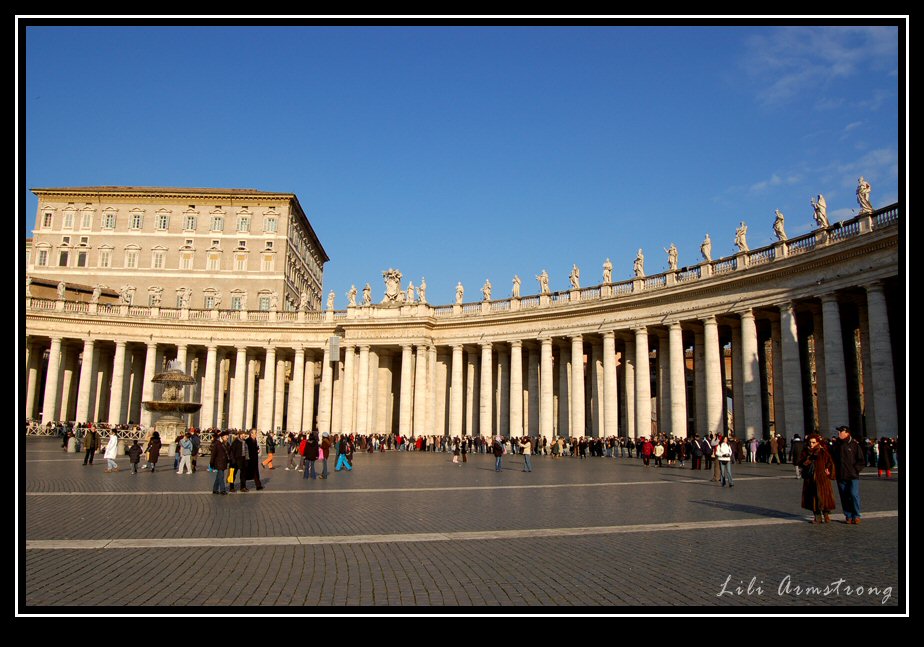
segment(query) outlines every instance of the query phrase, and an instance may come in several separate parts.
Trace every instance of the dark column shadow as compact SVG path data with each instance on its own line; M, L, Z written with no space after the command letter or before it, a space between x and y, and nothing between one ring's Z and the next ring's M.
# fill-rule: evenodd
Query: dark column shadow
M802 520L806 517L800 514L796 514L762 507L744 504L723 501L709 500L692 500L689 502L702 505L734 512L742 512L759 516L766 517L798 520Z

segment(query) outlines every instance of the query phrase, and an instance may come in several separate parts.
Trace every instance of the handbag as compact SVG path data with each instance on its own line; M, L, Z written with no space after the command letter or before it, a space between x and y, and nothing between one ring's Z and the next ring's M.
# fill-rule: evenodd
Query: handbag
M229 469L229 475L227 479L227 483L229 484L233 484L234 483L234 479L235 469L237 468L232 467L230 468Z

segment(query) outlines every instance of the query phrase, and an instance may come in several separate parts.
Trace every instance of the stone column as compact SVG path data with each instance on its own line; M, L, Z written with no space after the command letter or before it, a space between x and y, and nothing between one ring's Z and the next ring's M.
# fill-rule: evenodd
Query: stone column
M720 344L716 317L711 315L703 319L704 329L704 341L705 403L705 426L702 431L705 436L710 433L721 434L724 428L723 421L723 404L722 363L723 359Z
M139 349L132 352L131 361L130 391L125 394L126 399L127 417L129 422L139 422L141 418L141 406L143 388L144 366L144 352Z
M314 421L315 411L315 381L316 363L314 359L314 352L310 350L305 352L307 356L304 367L304 381L302 405L301 424L299 431L315 431Z
M89 414L94 421L103 422L108 421L109 389L112 366L112 356L108 350L99 349L93 364L93 374L91 390L91 406Z
M90 398L93 378L95 373L94 368L95 361L94 350L94 339L86 339L84 342L80 372L76 416L76 420L80 422L89 422Z
M437 423L437 351L436 345L428 347L427 352L428 359L427 364L427 397L426 418L428 428L432 434L439 435L445 435L445 431L441 420L439 426Z
M189 374L189 366L187 365L188 345L186 344L177 344L177 360L182 368L183 372Z
M463 430L463 372L462 368L463 360L463 347L460 343L453 346L452 355L450 405L450 435L454 437L458 436L461 437Z
M245 413L245 426L249 428L254 427L259 429L259 424L254 420L256 391L256 375L257 361L252 355L248 355L247 360L246 394Z
M332 365L331 413L331 426L330 430L331 434L339 434L343 431L341 426L342 420L342 400L344 388L343 371L343 366L344 362L340 359L339 351Z
M741 331L743 384L745 411L745 425L746 433L745 438L749 439L763 436L761 387L760 382L757 333L754 315L751 309L741 313Z
M658 332L657 363L657 414L657 427L659 433L672 434L671 415L672 408L671 403L670 366L669 339L667 335Z
M635 368L636 382L636 431L637 437L651 438L651 404L648 335L646 327L635 328L635 350L636 364Z
M481 344L480 396L479 411L479 424L480 434L485 437L489 437L493 436L492 419L493 410L491 400L493 392L493 386L492 373L493 363L492 344L489 342Z
M226 405L226 398L230 397L229 389L230 369L230 359L227 352L219 352L218 365L216 408L216 426L222 429L231 428L230 421L230 415L225 415Z
M634 439L638 437L637 426L636 427L637 419L636 394L635 390L637 377L636 372L637 361L635 343L634 339L624 339L626 357L624 363L624 379L623 381L626 394L625 404L626 411L625 415L626 423L626 437Z
M369 363L370 345L360 345L359 350L358 379L357 394L356 423L356 432L359 434L369 434L369 429L368 419L369 403Z
M866 286L870 351L872 374L875 428L879 436L896 437L899 431L898 422L896 392L887 304L882 284L877 281ZM904 454L901 459L906 460Z
M400 393L399 428L399 433L403 436L410 436L412 431L413 379L413 350L411 345L407 344L402 346Z
M615 332L606 330L603 334L603 394L604 416L604 430L606 436L618 436L618 396L617 373L615 343Z
M588 404L591 417L591 436L599 438L606 435L603 404L603 386L602 343L591 342L591 353L589 357L587 381L591 394Z
M824 333L824 346L826 378L826 388L825 392L827 417L829 427L821 428L822 436L828 437L833 431L831 427L848 423L848 396L839 307L836 296L832 294L826 294L821 296ZM881 433L886 429L880 428Z
M207 352L205 370L205 376L202 397L202 402L200 422L201 427L206 428L211 428L215 427L215 392L217 364L217 347L213 345L208 345Z
M732 376L733 410L734 430L736 437L743 440L748 439L746 432L745 405L743 367L742 338L741 327L733 325L731 329L732 343Z
M540 361L541 370L540 377L540 396L539 435L551 441L553 429L553 363L552 338L541 338Z
M233 396L233 409L231 413L230 427L240 429L246 428L244 419L246 384L247 358L247 346L239 346L236 350Z
M356 351L354 345L346 345L344 348L345 354L343 376L341 427L342 432L346 434L350 434L354 432L355 386L356 379L355 362Z
M331 412L332 400L333 374L331 363L330 342L325 342L322 364L318 408L318 429L322 434L325 432L331 433L331 423L332 419Z
M74 382L77 372L76 360L77 356L76 349L70 344L62 344L62 375L59 388L60 395L59 410L56 416L58 420L72 420L73 418L70 413L71 409L76 410L74 395L76 388Z
M155 374L157 367L157 343L152 341L147 343L142 390L142 402L152 400L154 395L154 386L151 381ZM153 414L145 409L142 404L141 418L141 424L146 427L151 425L153 420Z
M571 336L571 352L572 362L570 411L571 415L571 436L576 437L585 436L584 365L583 340L581 335Z
M695 433L702 434L707 427L706 406L706 390L705 355L704 350L705 336L703 330L694 330L694 387Z
M45 386L42 410L42 425L55 420L55 414L57 410L58 402L58 382L60 370L62 337L52 337L49 353L48 367L46 375Z
M494 418L499 434L506 438L512 436L509 425L510 390L509 367L509 354L504 346L498 349L498 359L496 367L496 381L497 387L494 401L496 405Z
M540 377L539 373L540 367L540 350L531 345L528 349L527 370L528 370L527 379L527 400L525 408L526 429L529 436L538 436L540 432L540 425L541 421L539 408L540 404Z
M258 417L260 430L268 431L273 429L273 414L276 362L276 347L270 346L265 349L265 355L263 363L263 377L260 387L260 398L258 410Z
M862 355L862 367L863 379L862 384L863 394L862 411L866 438L879 438L876 428L875 402L870 334L868 304L860 301L857 305L859 322L860 340Z
M275 378L275 385L273 411L273 430L281 429L283 425L283 418L285 411L285 385L286 361L277 355Z
M31 341L29 346L30 352L27 363L26 415L29 419L35 417L35 404L38 392L39 362L42 354L41 350L35 342Z
M815 389L813 409L817 414L817 420L813 421L818 427L812 430L825 434L825 430L830 430L831 426L828 422L826 402L827 382L825 343L826 332L823 325L823 318L821 310L813 310L813 342L815 365Z
M570 398L571 390L570 386L571 382L571 373L573 370L571 359L571 352L570 343L564 342L559 347L559 357L560 355L558 380L559 384L559 406L558 410L559 422L559 435L562 437L571 437L571 415Z
M669 325L669 350L671 434L683 438L687 436L686 383L685 376L685 351L683 341L682 328L679 322L674 322Z
M305 349L299 345L295 349L293 364L292 379L290 383L287 421L286 426L287 431L291 431L297 433L303 429L303 398L305 386Z
M509 427L511 436L520 436L524 435L523 418L523 387L522 364L522 341L514 339L511 343L510 362L510 394Z
M415 436L432 434L432 427L427 424L427 390L428 348L423 345L418 345L416 349L414 380L414 392L412 428Z
M791 301L780 306L781 315L780 328L780 345L783 406L782 417L778 411L775 416L778 422L782 419L785 435L788 439L797 434L803 434L805 429L804 424L802 396L802 370L800 360L797 318Z
M466 434L473 437L478 434L478 422L475 413L476 389L476 382L475 378L477 370L476 365L477 358L473 351L466 349L466 371L465 378L466 382L465 411L465 420Z
M784 400L783 395L784 385L782 365L781 334L781 321L771 320L771 339L772 367L773 413L774 427L772 432L788 438L791 434L786 428L784 417Z

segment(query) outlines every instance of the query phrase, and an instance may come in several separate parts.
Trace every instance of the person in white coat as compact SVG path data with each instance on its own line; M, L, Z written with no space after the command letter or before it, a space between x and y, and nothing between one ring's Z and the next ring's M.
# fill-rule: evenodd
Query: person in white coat
M120 471L116 461L117 452L119 439L115 431L112 431L109 436L108 443L105 450L104 457L107 461L107 468L103 471L107 473Z

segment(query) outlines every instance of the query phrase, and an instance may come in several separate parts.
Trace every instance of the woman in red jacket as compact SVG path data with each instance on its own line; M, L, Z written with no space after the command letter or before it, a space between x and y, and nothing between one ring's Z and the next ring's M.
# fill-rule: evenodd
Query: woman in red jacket
M803 480L801 507L813 511L814 517L811 523L817 524L830 522L830 512L836 508L831 483L836 478L834 462L825 444L819 435L813 434L807 438L808 444L799 461Z

